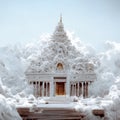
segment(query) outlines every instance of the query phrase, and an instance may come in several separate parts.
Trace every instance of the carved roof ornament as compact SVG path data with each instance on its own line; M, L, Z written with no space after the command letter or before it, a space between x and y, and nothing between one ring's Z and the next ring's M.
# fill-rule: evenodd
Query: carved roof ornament
M60 14L60 23L62 23L62 14Z
M43 50L40 57L36 58L37 59L33 62L31 62L31 64L29 68L28 67L28 72L30 71L36 73L37 70L39 74L44 72L45 73L56 73L60 72L68 73L72 75L73 74L83 74L94 73L94 66L90 61L90 60L86 58L72 45L70 40L68 38L65 31L64 30L63 22L62 19L62 15L60 15L60 18L57 26L55 30L55 31L52 36L51 41L49 41L48 46L45 48Z
M56 28L52 36L52 41L55 42L69 43L71 42L69 41L65 31L64 28L64 26L62 20L62 16L61 14L60 19L57 26L56 27Z

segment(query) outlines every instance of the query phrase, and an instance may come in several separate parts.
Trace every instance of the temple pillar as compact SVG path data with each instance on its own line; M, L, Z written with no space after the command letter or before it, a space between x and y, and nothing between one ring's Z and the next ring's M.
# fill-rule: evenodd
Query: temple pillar
M86 82L86 97L88 97L88 82Z
M48 96L48 82L46 82L46 96Z
M73 84L73 97L75 94L75 84Z
M37 84L38 90L38 98L39 96L39 80L38 82L38 86Z
M75 96L75 82L74 84L74 88L73 91L74 89L73 96Z
M40 96L42 96L42 82L40 82Z
M73 85L71 83L71 97L73 93Z
M81 88L81 94L83 98L83 82L81 82L81 86L80 90Z
M86 92L85 85L85 81L83 84L83 96L85 99L85 90Z
M56 82L54 82L54 96L56 96Z
M35 95L37 98L37 82L35 82Z
M33 82L34 92L34 96L36 96L36 82Z
M46 82L44 82L44 96L46 96Z
M76 82L74 85L74 96L76 96Z
M74 94L74 84L72 82L72 97Z
M72 82L71 84L71 97L72 95Z
M49 87L49 81L48 84L48 97L49 95L49 90L50 92Z
M44 83L43 81L42 88L42 97L44 97Z
M54 95L54 85L53 87L54 83L53 81L50 81L50 97L53 97Z
M48 96L50 96L50 82L48 82Z
M65 84L66 90L65 88L66 92L65 94L69 96L70 96L71 89L71 85L69 80L65 82Z
M37 86L38 88L37 84L38 84L36 80L36 98L38 94L37 95L38 91L38 89Z
M39 82L39 98L40 96L40 80Z
M33 96L34 94L34 82L32 82L33 92Z
M47 98L49 95L49 83L48 81L46 87L47 85Z
M66 96L67 90L67 86L65 81L64 86L64 93Z
M72 93L72 87L70 82L70 97Z
M38 97L38 81L35 83L37 83L36 86L36 97Z
M45 82L45 96L47 96L47 82Z
M76 84L76 95L78 98L78 81Z
M77 84L77 95L79 98L79 81Z

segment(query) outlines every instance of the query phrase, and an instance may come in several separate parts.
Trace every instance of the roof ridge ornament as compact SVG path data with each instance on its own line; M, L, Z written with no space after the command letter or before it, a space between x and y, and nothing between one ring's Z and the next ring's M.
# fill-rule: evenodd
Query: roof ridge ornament
M60 23L62 23L62 14L60 14Z

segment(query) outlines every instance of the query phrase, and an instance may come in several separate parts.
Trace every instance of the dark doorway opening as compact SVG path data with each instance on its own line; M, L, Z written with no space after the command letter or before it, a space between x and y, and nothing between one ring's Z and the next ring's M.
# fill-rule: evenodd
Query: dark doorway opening
M65 82L56 82L56 95L65 95Z

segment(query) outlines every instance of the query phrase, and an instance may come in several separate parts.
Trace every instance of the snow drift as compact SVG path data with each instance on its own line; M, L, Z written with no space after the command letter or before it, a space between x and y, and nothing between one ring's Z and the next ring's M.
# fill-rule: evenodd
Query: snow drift
M22 120L18 113L17 113L15 105L9 102L9 100L7 100L4 96L0 94L0 120Z

